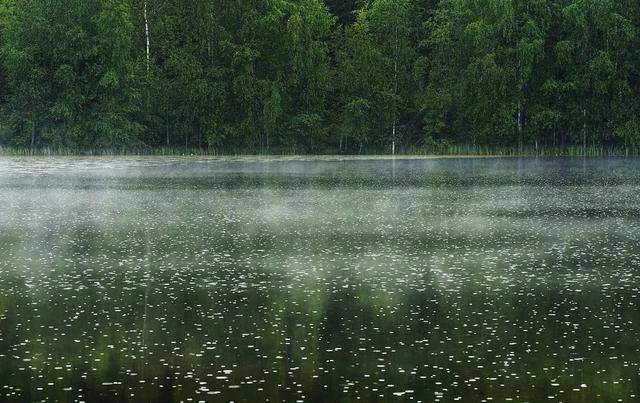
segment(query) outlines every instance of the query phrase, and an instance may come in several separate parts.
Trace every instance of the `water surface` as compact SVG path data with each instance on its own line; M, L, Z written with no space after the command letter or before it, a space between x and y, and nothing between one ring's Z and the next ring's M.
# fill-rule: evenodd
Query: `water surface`
M0 401L297 401L334 402L369 401L526 401L601 402L638 400L640 385L640 159L578 159L302 160L247 160L111 158L1 158L0 171Z

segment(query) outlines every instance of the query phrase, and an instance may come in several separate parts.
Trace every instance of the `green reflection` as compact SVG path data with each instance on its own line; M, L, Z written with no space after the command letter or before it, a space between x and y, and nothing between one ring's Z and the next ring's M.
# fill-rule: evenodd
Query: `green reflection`
M638 392L639 320L637 272L640 262L636 173L617 174L618 182L598 185L594 175L576 178L587 183L566 185L553 170L522 179L488 169L475 174L484 179L473 185L452 179L461 167L451 163L432 174L439 186L414 180L411 186L393 184L399 178L432 175L417 166L397 170L394 178L379 177L376 170L355 171L351 185L326 186L327 176L278 175L257 185L250 174L214 177L206 187L200 177L175 184L170 178L150 180L144 175L115 177L110 189L63 176L21 186L7 185L1 194L0 331L0 393L3 400L116 401L400 401L543 401L551 396L560 401L596 401L634 400ZM505 184L496 184L496 177L511 177ZM301 188L285 185L288 181L305 184ZM348 173L338 179L350 184Z

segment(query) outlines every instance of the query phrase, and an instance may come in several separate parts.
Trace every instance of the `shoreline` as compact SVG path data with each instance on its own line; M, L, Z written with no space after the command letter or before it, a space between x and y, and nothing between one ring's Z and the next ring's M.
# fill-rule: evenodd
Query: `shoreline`
M0 159L83 159L87 160L132 159L163 160L198 160L221 161L259 161L268 162L289 161L293 162L318 161L332 162L349 161L393 161L459 159L515 159L524 158L528 159L583 158L593 159L598 158L636 158L640 156L635 154L624 155L618 154L588 155L571 155L567 154L551 155L539 155L527 154L515 155L493 154L476 155L470 154L448 155L429 154L421 155L386 155L382 154L360 155L333 155L329 154L307 155L253 155L249 154L237 155L217 155L201 154L179 155L131 154L36 154L4 154L0 151Z
M625 157L640 156L640 148L630 147L613 147L594 146L583 148L579 146L551 147L525 147L521 149L515 147L455 145L445 148L411 148L393 156L390 149L374 149L362 154L336 154L334 149L325 149L324 152L310 153L295 149L271 149L264 153L264 150L166 147L118 147L110 148L24 147L0 146L0 157L127 157L138 158L142 157L187 158L236 160L387 160L473 158L526 158L571 157Z

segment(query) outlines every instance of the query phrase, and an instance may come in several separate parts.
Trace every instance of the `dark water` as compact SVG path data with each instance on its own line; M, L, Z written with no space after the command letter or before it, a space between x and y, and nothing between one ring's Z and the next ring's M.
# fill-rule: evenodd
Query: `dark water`
M484 159L348 161L238 161L135 159L7 159L0 159L0 401L234 401L239 402L288 401L342 402L361 401L529 401L593 402L636 401L640 395L640 159Z

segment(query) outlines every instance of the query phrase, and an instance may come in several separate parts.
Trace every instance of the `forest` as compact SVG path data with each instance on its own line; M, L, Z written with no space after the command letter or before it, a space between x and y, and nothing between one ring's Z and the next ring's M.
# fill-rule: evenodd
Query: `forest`
M640 145L640 2L634 0L87 0L0 0L0 146L27 149L138 150L163 148L213 150L246 153L313 153L350 154L487 149L536 150L622 150L634 154Z

